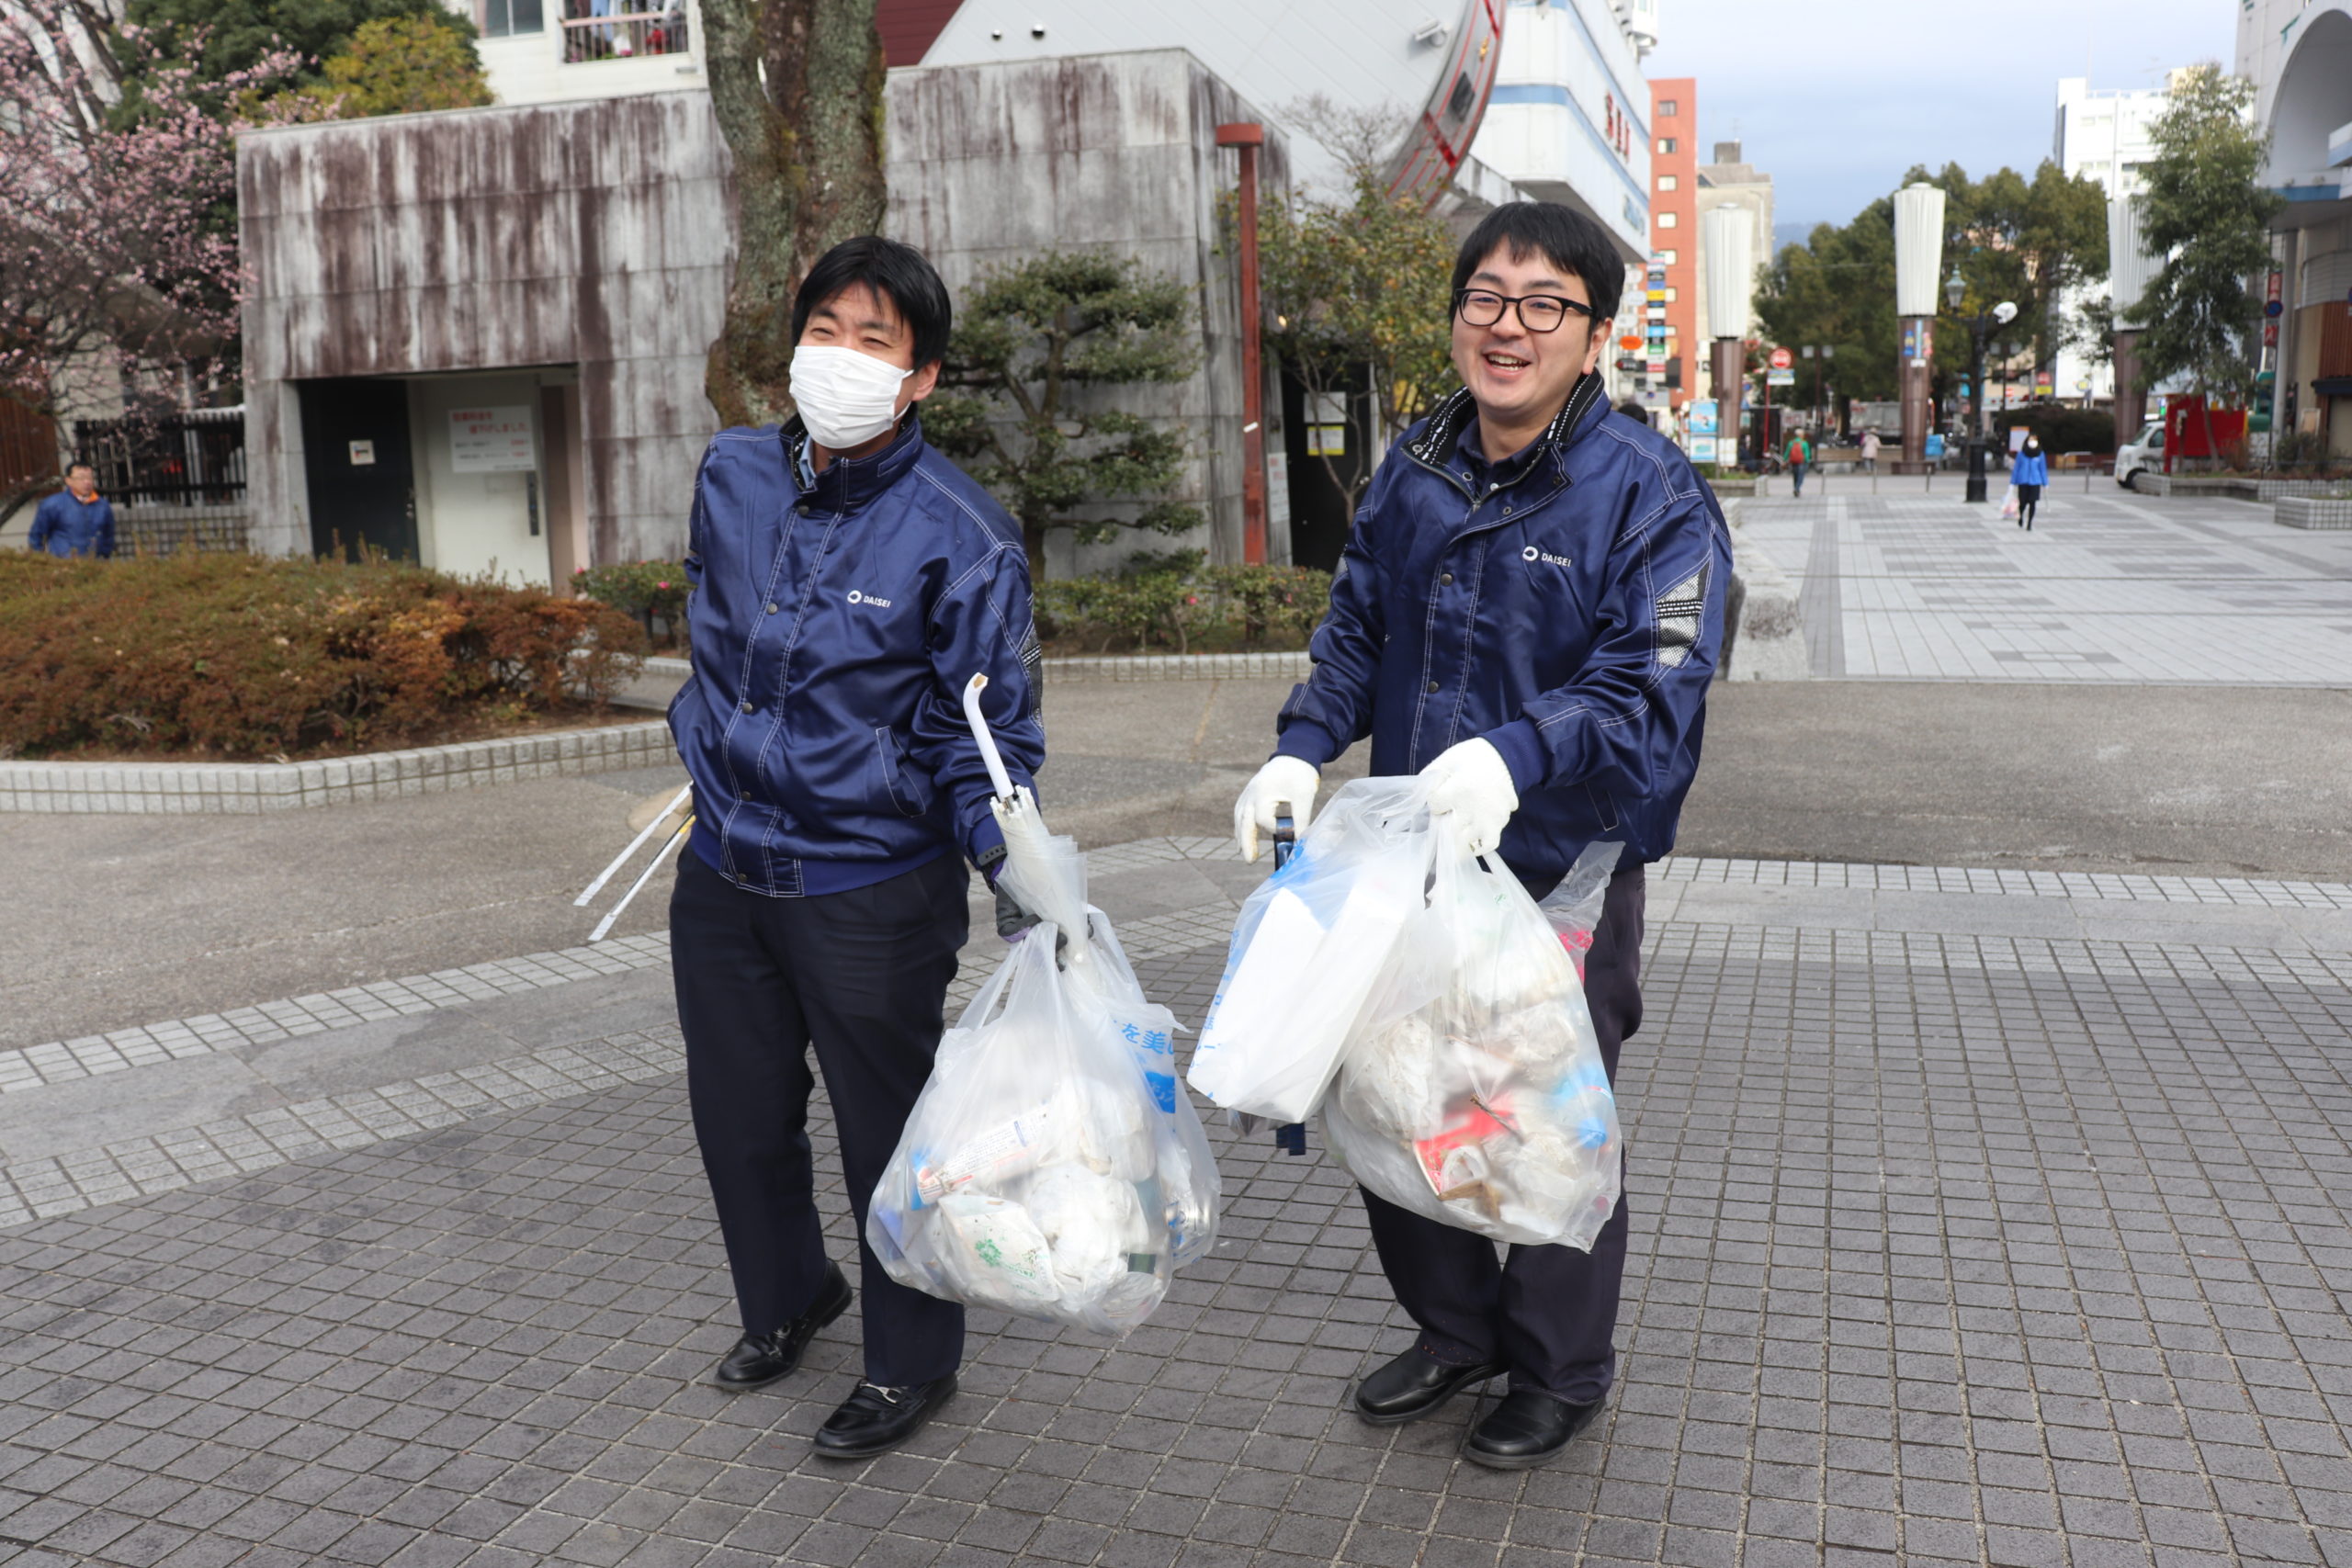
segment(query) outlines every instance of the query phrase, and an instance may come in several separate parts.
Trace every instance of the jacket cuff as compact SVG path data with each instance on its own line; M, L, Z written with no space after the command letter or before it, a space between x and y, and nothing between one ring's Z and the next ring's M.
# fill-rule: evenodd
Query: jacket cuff
M1295 716L1280 731L1273 755L1295 758L1319 769L1345 750L1323 727L1312 719Z
M1548 759L1541 738L1532 721L1522 717L1486 733L1483 738L1500 753L1511 775L1514 788L1522 798L1544 784L1549 773Z
M992 850L1002 850L1004 843L1003 835L992 813L984 808L968 834L966 847L967 856L976 866L981 864L981 857Z

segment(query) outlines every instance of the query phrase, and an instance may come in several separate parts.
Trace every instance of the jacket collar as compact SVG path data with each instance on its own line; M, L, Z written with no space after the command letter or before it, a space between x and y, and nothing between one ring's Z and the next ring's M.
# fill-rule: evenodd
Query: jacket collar
M799 502L814 509L843 514L854 513L869 505L913 468L925 447L918 412L910 407L892 441L877 452L854 459L836 456L808 486L802 483L800 476L808 439L803 422L796 415L779 429Z
M1428 420L1419 437L1407 446L1408 454L1425 465L1443 469L1464 431L1476 416L1476 405L1468 389L1463 387L1444 400ZM1606 400L1601 376L1592 371L1578 379L1560 411L1535 443L1527 466L1544 450L1564 448L1572 443L1593 409Z

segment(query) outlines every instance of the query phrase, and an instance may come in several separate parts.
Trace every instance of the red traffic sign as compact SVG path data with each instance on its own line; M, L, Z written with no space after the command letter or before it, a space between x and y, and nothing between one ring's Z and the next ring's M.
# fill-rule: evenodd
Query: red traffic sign
M1787 369L1792 367L1793 357L1791 351L1785 347L1776 347L1770 352L1770 367L1776 369Z

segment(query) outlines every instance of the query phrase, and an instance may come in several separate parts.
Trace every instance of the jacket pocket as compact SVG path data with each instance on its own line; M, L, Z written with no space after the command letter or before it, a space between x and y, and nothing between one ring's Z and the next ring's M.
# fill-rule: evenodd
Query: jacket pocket
M1583 787L1591 805L1594 819L1602 832L1612 831L1619 826L1619 815L1613 797L1588 784Z
M882 778L891 803L904 818L921 818L929 808L933 793L929 781L921 775L921 771L906 764L902 745L888 727L876 727L873 731Z

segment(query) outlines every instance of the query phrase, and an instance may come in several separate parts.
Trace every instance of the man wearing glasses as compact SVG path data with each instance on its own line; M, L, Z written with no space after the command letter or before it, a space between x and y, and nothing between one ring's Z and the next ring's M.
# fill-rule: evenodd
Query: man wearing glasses
M1638 1027L1645 863L1668 852L1700 752L1704 697L1720 647L1731 549L1720 508L1678 448L1647 426L1612 417L1598 367L1611 337L1625 265L1598 224L1555 203L1512 203L1494 209L1465 240L1454 267L1451 357L1464 383L1385 457L1356 517L1311 654L1314 667L1280 714L1277 750L1236 803L1236 835L1250 860L1285 801L1303 825L1317 792L1319 767L1369 735L1374 774L1421 773L1439 816L1469 853L1495 853L1540 898L1593 840L1625 844L1586 966L1587 998L1612 1079L1621 1043ZM1615 1371L1612 1341L1627 1239L1623 1202L1590 1249L1513 1247L1503 1262L1485 1237L1423 1218L1364 1192L1374 1242L1398 1301L1421 1331L1416 1344L1362 1381L1354 1403L1365 1422L1397 1425L1432 1414L1462 1389L1508 1371L1510 1390L1467 1438L1467 1457L1498 1469L1527 1468L1555 1456L1600 1408Z

